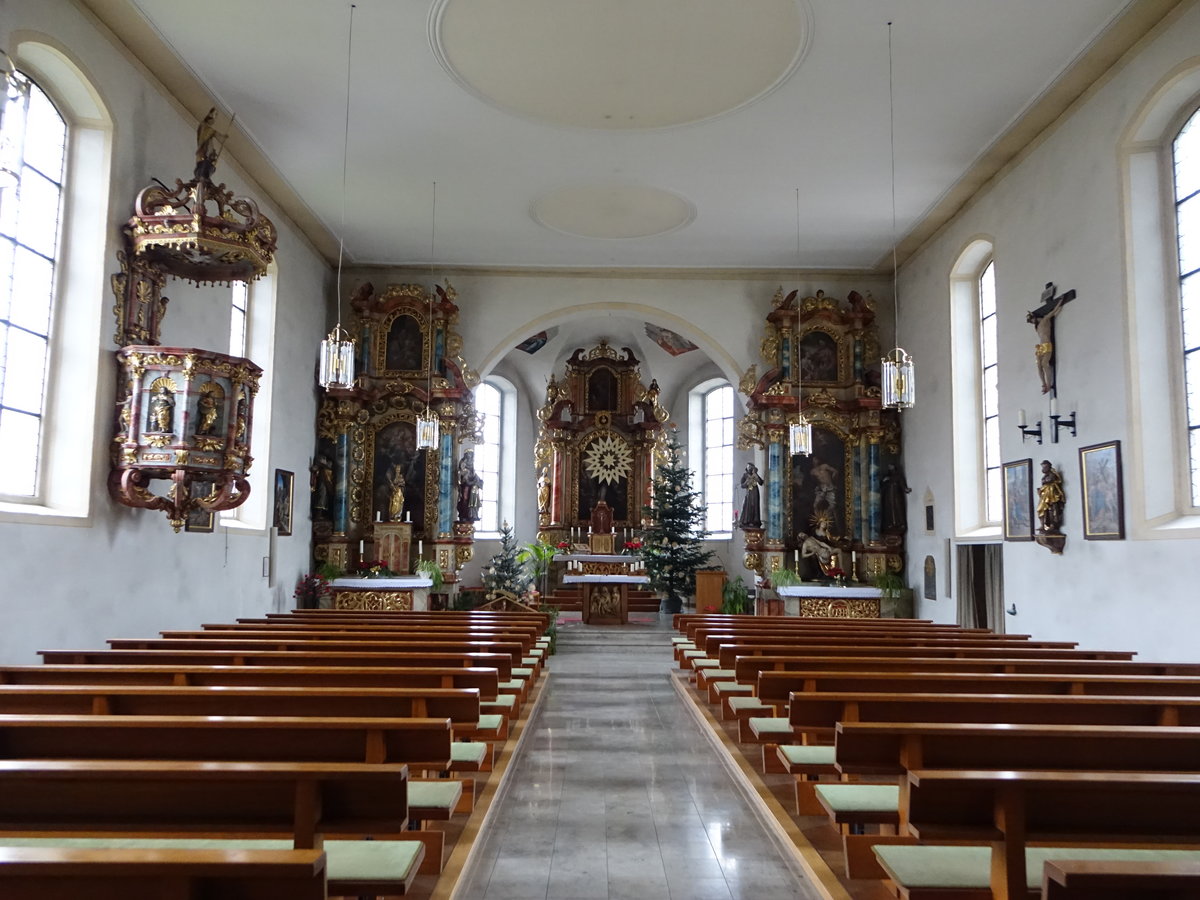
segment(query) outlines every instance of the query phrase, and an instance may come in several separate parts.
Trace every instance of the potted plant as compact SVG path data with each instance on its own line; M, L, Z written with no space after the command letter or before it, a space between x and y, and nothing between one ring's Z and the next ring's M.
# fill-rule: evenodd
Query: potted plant
M307 574L299 578L294 593L294 598L298 603L298 609L320 609L323 601L331 595L332 589L328 580L320 574Z
M541 594L546 594L549 590L548 580L552 561L560 549L561 545L556 546L539 540L533 543L527 543L517 556L517 561L526 566L533 584L541 586Z
M896 572L885 571L874 576L873 584L881 593L881 600L898 600L907 586L902 577Z
M723 589L723 604L721 610L722 614L744 614L750 612L749 590L740 574L734 580L726 582Z
M696 571L710 562L712 554L703 548L702 543L707 534L704 528L706 513L698 492L692 489L692 473L683 460L677 433L673 430L669 433L666 462L657 467L651 487L651 504L643 508L649 523L643 533L641 554L651 587L663 596L662 608L667 614L681 611L684 597L694 595Z
M422 576L430 579L432 583L431 592L438 592L444 585L443 571L439 564L434 560L421 558L416 561L414 565L414 575Z

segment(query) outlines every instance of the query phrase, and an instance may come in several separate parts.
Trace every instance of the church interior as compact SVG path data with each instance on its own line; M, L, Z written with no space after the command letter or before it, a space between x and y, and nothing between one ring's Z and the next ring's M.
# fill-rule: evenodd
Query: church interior
M354 612L460 613L496 597L542 639L539 599L564 611L563 631L636 622L705 654L686 614L718 613L735 579L758 614L976 630L1166 665L1200 663L1200 284L1200 0L1008 0L1004 3L662 0L649 6L431 0L427 3L125 0L0 0L0 49L7 93L0 128L0 553L14 582L4 593L0 669L82 661L87 648L135 649L169 630L278 615L309 605ZM656 478L673 459L690 471L716 591L660 600L637 559L656 517ZM703 674L679 648L678 693L739 770L751 769L788 834L801 810L804 778L762 749ZM512 542L583 562L546 563L540 594L499 596L495 588ZM536 710L558 664L529 642L513 662L533 672L508 709ZM775 883L676 888L668 897L810 896ZM805 865L812 897L888 896ZM478 800L486 811L499 776L522 766L511 742ZM461 881L458 896L533 896L527 890ZM514 736L540 753L540 735L513 713ZM317 573L338 582L315 599L301 590Z

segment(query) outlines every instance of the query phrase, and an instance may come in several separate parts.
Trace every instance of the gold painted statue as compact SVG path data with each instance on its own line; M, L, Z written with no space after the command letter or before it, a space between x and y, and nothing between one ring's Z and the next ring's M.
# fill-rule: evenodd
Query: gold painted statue
M387 479L389 487L389 502L388 517L390 521L397 522L402 520L405 498L405 477L399 465L393 464L388 471Z
M206 435L212 433L216 423L219 411L217 404L211 393L202 393L198 401L198 409L200 420L195 429L196 435Z
M158 432L168 433L172 431L174 415L174 399L171 390L162 384L158 389L151 402L151 421Z
M1044 534L1061 534L1065 496L1061 475L1052 465L1048 459L1041 462L1042 478L1038 490L1037 514L1041 524L1040 532Z

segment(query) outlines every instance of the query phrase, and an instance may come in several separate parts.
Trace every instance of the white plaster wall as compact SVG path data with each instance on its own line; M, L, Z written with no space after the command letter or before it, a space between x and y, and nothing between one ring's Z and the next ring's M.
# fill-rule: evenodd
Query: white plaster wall
M1016 605L1017 615L1005 617L1007 631L1032 633L1036 638L1079 641L1082 646L1136 650L1143 659L1198 660L1200 545L1196 539L1132 538L1117 543L1082 540L1078 448L1114 439L1122 440L1127 499L1138 486L1130 462L1131 434L1122 205L1119 142L1137 108L1169 71L1195 55L1200 44L1200 7L1195 4L1144 44L1019 160L983 191L901 270L902 341L918 361L918 407L904 414L905 454L910 495L909 578L920 595L922 561L931 553L938 565L939 600L920 600L918 614L939 621L955 620L955 602L945 596L944 540L954 535L949 302L949 275L958 255L971 239L984 234L994 239L998 301L1002 459L1034 458L1034 470L1043 458L1061 470L1068 498L1064 526L1068 544L1062 557L1032 543L1004 544L1005 603ZM1076 400L1080 425L1077 438L1064 431L1060 443L1022 443L1015 411L1027 408L1031 424L1046 412L1033 357L1035 334L1025 318L1049 280L1078 294L1057 319L1057 346L1059 402ZM925 535L920 500L929 489L936 499L936 534ZM1135 529L1126 503L1126 533Z
M271 536L265 531L174 534L163 513L120 508L109 499L105 485L114 381L111 338L115 324L107 274L117 271L120 225L130 216L135 195L155 175L168 183L191 176L196 122L182 112L69 0L1 0L0 45L11 51L15 37L38 32L65 50L92 79L115 121L106 276L95 286L102 347L67 347L69 354L94 354L99 371L97 438L94 449L90 517L76 527L0 522L0 568L6 575L0 599L5 626L0 632L0 663L34 662L38 648L101 647L106 637L151 636L164 629L184 628L290 606L294 580L308 568L308 468L313 442L315 407L313 376L317 343L322 335L328 267L256 186L247 183L231 159L222 159L216 176L237 193L254 197L279 229L277 317L270 459L256 459L250 476L252 491L270 491L274 468L295 471L294 536L274 539L275 583L262 577L262 558L270 554ZM228 303L201 308L199 292L173 281L164 292L173 299L164 323L164 341L224 350L228 340ZM266 409L255 407L256 427L267 427Z

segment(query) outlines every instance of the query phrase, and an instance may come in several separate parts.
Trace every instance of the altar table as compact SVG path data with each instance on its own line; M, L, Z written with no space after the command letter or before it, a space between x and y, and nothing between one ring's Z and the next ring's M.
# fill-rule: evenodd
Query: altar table
M428 611L430 590L432 586L432 580L426 577L412 576L394 576L381 578L344 577L332 580L333 608L347 610L388 611Z

